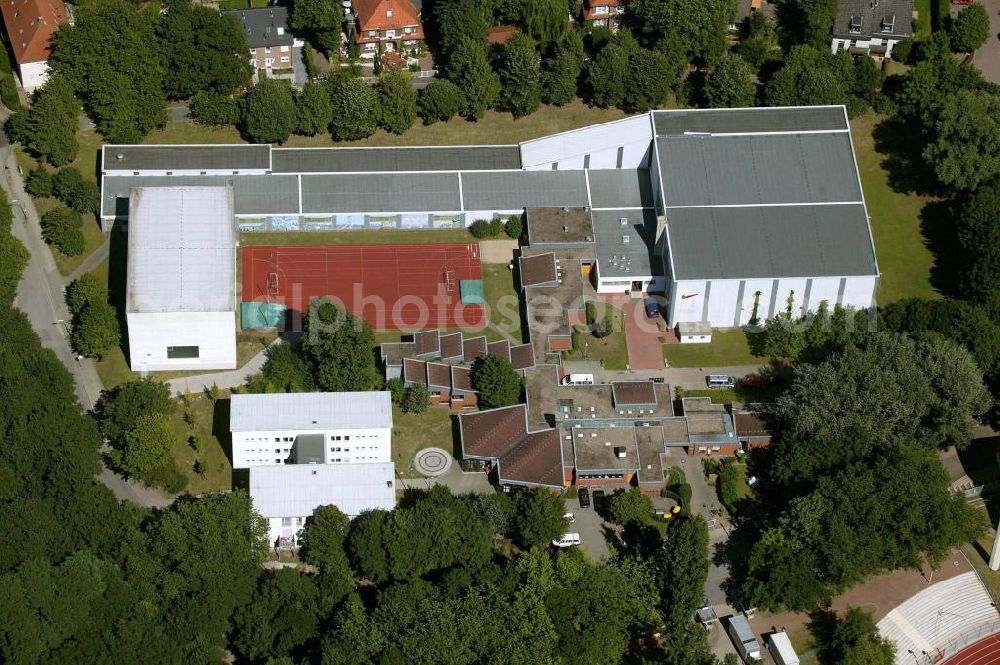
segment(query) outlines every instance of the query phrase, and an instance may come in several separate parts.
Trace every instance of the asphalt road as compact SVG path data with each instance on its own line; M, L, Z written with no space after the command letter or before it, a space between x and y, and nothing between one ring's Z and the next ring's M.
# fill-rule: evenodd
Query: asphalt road
M984 78L994 83L1000 83L1000 0L982 0L983 5L989 14L991 27L990 36L986 44L975 52L973 60L974 65L982 71Z
M0 129L0 160L3 164L0 184L10 197L14 212L13 235L22 241L31 255L17 290L14 304L26 314L44 346L53 351L74 377L77 397L85 410L92 409L103 387L92 361L85 359L78 361L69 344L68 336L70 315L65 302L63 279L56 266L50 250L41 237L39 217L31 199L24 191L22 178L18 172L13 150ZM158 491L124 479L105 467L97 479L110 488L119 499L126 499L147 507L161 507L169 504L171 500ZM0 124L10 113L0 108Z

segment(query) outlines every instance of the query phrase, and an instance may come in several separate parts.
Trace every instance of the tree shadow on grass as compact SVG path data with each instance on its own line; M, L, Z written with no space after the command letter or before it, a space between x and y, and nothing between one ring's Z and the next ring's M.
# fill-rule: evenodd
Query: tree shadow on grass
M925 205L920 213L920 225L925 244L934 256L934 261L931 268L930 281L932 286L941 293L953 297L961 297L959 279L965 270L956 232L955 221L950 203L946 201L934 201Z
M945 193L936 176L922 155L925 142L922 129L895 116L881 122L873 130L874 148L882 159L881 165L888 173L888 184L894 192L904 194L941 195Z

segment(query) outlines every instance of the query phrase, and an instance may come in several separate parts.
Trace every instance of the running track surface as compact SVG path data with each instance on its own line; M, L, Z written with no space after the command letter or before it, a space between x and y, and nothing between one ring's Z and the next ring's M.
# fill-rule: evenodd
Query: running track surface
M331 297L378 329L451 328L482 328L487 322L483 305L465 305L461 304L460 281L483 278L478 243L451 243L447 244L385 244L306 246L247 246L242 248L242 302L256 301L285 304L290 310L306 311L310 300L315 297ZM273 276L277 276L276 289L272 290Z
M1000 663L1000 634L994 634L975 643L964 649L959 653L943 661L938 665L992 665Z

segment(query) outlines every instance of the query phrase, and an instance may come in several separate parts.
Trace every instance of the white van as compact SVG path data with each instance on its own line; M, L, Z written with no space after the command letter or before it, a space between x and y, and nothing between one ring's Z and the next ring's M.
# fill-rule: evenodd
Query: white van
M746 663L751 659L758 660L762 660L759 643L757 641L746 617L742 615L736 615L728 618L727 623L727 631L738 653Z
M551 541L553 546L562 548L581 545L581 538L579 533L572 532L564 534L560 539Z
M735 381L734 377L726 375L717 375L713 374L706 377L706 382L709 388L735 388Z
M593 374L578 374L572 373L565 376L562 381L563 385L594 385L594 378Z

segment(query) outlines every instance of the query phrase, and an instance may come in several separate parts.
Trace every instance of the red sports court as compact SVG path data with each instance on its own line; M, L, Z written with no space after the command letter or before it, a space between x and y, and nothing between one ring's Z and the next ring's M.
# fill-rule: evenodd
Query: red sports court
M482 328L487 322L482 296L482 273L478 243L443 243L439 244L376 244L308 246L247 246L242 249L242 301L282 305L291 310L306 311L312 298L328 296L379 329L449 328Z

